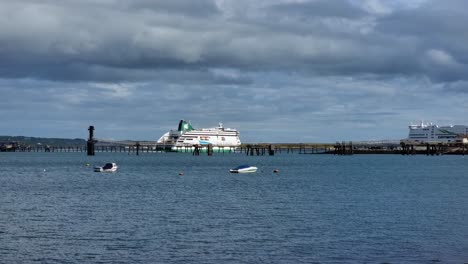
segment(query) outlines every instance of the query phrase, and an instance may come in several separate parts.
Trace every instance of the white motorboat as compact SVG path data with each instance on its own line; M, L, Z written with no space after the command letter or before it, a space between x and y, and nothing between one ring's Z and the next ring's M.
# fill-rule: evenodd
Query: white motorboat
M94 170L96 172L113 172L117 171L118 167L116 163L107 163L102 167L95 167Z
M253 166L246 165L242 165L230 170L230 172L233 173L253 173L257 171L257 167Z

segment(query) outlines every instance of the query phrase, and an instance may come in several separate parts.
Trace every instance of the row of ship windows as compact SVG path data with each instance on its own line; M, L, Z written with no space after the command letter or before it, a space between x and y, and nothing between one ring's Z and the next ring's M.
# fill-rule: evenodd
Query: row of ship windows
M456 131L459 130L457 131L461 131L461 133L463 133L463 129L461 130L455 129L457 130L452 130L452 132L457 133ZM427 128L423 128L423 131L428 131L431 129ZM468 128L465 129L466 133L468 133ZM434 129L431 130L434 131Z
M446 138L444 139L456 138L455 136L438 136L437 138L442 139ZM413 135L408 138L414 139L417 138L427 138L427 136L415 136Z
M197 136L188 136L184 135L183 137L188 139L189 138L200 138ZM230 137L227 135L222 135L214 136L212 135L211 137L219 137L223 138L226 137ZM199 137L202 139L209 139L210 137L211 136L203 136L205 135Z
M191 134L187 135L188 134L183 135L185 137L189 137L206 136L211 136L215 137L228 136L226 137L238 136L238 134L233 134L235 133L229 134L224 133L220 134L207 134L199 133L201 134L193 135L189 135Z
M186 137L185 140L191 140L196 139L196 137L192 137L190 138ZM209 140L208 136L207 138L200 137L202 138L199 139L205 140ZM225 137L221 137L221 140L224 141L225 141ZM178 142L183 142L183 140L179 140Z
M441 136L445 136L456 137L456 135L448 135L444 133L440 134L430 134L432 135ZM429 136L429 134L412 134L409 136L421 136L426 137L424 136Z

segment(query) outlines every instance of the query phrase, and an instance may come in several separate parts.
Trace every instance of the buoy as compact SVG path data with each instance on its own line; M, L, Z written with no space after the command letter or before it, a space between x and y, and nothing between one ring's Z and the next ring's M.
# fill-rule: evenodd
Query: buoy
M86 166L90 166L90 163L86 163Z
M280 171L278 169L273 169L275 170L272 172L277 173Z
M42 170L45 172L46 172L46 169Z
M179 172L180 177L181 176L185 174L183 172Z

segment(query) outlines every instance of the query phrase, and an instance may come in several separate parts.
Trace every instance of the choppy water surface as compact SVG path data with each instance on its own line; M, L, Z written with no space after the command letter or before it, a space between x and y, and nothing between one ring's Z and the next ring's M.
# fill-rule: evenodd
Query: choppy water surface
M121 153L99 153L94 157L88 157L83 153L0 153L0 263L459 263L468 262L468 157L456 156L428 157L424 156L362 155L348 156L283 154L274 156L249 157L239 154L217 154L211 157L172 153L143 154L138 157ZM118 172L113 174L93 173L92 166L116 161L120 167ZM260 167L256 174L229 174L228 169L244 163ZM280 173L272 173L276 167Z

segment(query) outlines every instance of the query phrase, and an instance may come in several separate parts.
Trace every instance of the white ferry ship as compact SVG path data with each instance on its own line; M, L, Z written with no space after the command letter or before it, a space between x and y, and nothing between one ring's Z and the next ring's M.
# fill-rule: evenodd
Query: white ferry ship
M468 126L462 125L439 126L431 123L427 124L422 122L417 125L409 125L409 132L408 141L424 143L452 143L462 141L462 139L468 137Z
M214 151L217 151L225 148L230 149L234 147L239 147L241 143L238 130L229 128L224 128L221 122L219 126L214 128L210 128L194 129L190 123L184 120L180 120L177 130L171 130L163 135L158 139L157 143L161 144L174 151L184 151L193 149L193 147L197 145L202 147L211 144Z

